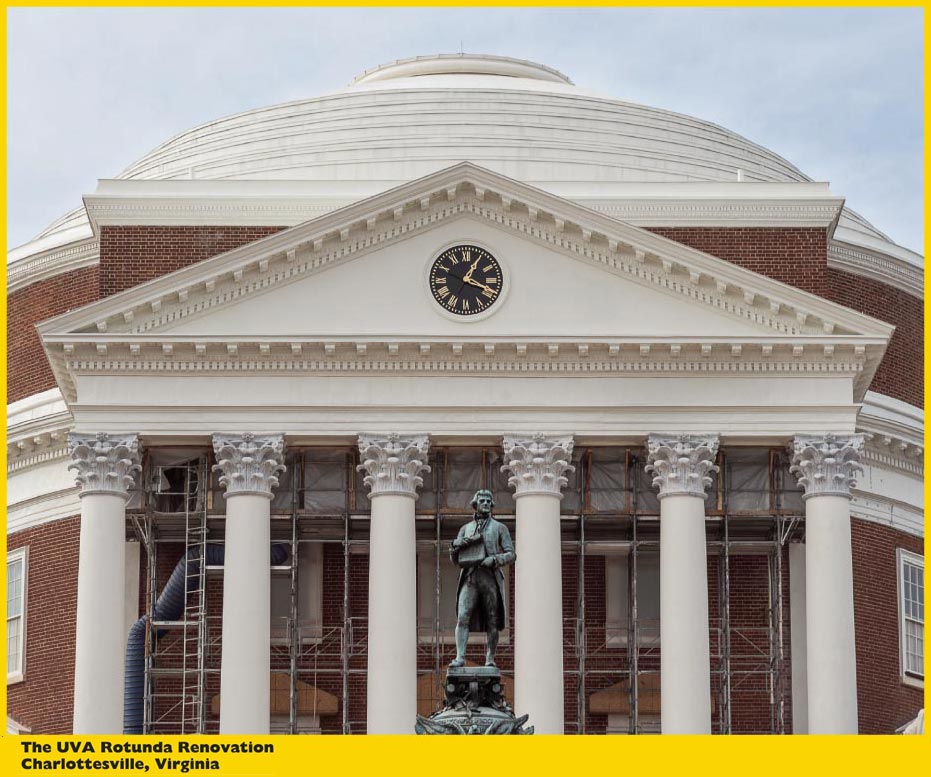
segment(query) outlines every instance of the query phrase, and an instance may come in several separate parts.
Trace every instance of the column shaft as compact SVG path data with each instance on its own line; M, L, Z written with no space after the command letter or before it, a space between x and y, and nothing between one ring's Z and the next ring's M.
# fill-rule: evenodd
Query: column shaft
M564 691L560 500L558 495L528 494L516 499L516 547L517 561L515 571L515 644L514 657L515 667L514 702L517 715L529 714L536 734L564 734Z
M270 537L270 500L265 496L253 494L228 495L226 502L226 528L223 593L220 734L268 734L270 724L270 694L269 683L270 661L270 570L269 559Z
M416 556L415 507L418 488L423 484L421 473L431 470L426 462L430 442L425 434L403 439L396 432L385 435L360 435L358 443L362 462L357 469L367 473L362 481L370 488L371 510L369 553L368 662L367 691L367 734L413 734L417 712L417 679Z
M792 728L794 734L808 734L807 636L806 591L806 544L792 541L789 545L790 618L791 639L792 715Z
M75 646L73 727L74 734L115 734L123 731L123 687L126 634L124 617L127 598L125 560L125 506L139 466L138 440L135 435L124 435L71 433L69 437L69 448L73 460L68 468L76 472L76 482L81 488L81 516Z
M825 495L806 499L806 590L808 721L810 733L858 733L858 721L852 568L849 497Z
M270 725L270 508L273 489L278 485L278 474L286 469L282 463L283 435L257 436L248 432L240 434L214 434L213 443L217 461L213 469L222 473L218 481L225 489L226 506L221 667L220 734L268 734Z
M711 730L710 670L706 543L704 502L706 489L712 484L711 474L718 470L714 462L718 447L718 437L678 434L673 436L651 435L648 441L648 463L645 471L653 474L653 486L659 489L660 510L661 728L663 734L709 734Z
M821 435L797 435L793 442L793 462L790 469L805 490L806 532L805 566L807 662L807 720L809 734L849 734L858 732L856 649L854 625L853 579L850 525L850 498L857 474L862 471L859 460L864 444L864 435L838 435L828 433Z
M116 494L94 493L82 496L76 625L73 734L113 734L123 731L123 704L124 654L127 635L124 628L125 590L125 497Z
M367 694L367 734L411 734L417 711L416 652L417 648L416 585L415 499L409 496L385 494L372 498L369 564L369 600L368 613L369 643Z
M564 684L560 505L562 489L567 483L566 473L575 470L570 463L574 442L571 436L548 436L538 432L530 440L506 435L503 440L504 460L502 471L510 473L509 485L514 487L516 504L515 622L515 714L529 714L535 732L542 734L564 734Z
M670 495L661 499L660 538L661 685L662 730L664 734L677 733L698 734L711 732L709 635L704 501L700 496Z

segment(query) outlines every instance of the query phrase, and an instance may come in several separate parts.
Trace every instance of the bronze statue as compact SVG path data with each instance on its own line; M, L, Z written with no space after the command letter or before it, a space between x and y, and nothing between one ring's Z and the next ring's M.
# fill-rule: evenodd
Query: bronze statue
M505 582L501 567L513 563L516 557L510 535L506 526L493 518L492 511L494 505L492 492L483 489L476 492L471 503L474 510L473 519L461 528L450 549L451 558L460 568L457 596L457 623L455 634L457 654L450 667L464 667L467 642L470 631L486 631L486 667L496 667L494 659L501 628L505 628L507 619Z

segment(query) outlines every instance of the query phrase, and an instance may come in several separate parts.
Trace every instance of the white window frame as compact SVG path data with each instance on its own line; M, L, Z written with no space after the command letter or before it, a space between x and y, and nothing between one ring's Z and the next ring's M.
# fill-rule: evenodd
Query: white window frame
M924 688L924 676L920 677L906 671L906 629L904 579L905 563L924 569L924 557L901 548L897 548L897 596L899 629L900 677L903 684L919 688Z
M24 681L25 674L26 632L27 621L28 567L28 547L23 547L7 552L7 569L11 563L22 562L23 577L21 614L17 617L21 620L20 637L21 645L18 669L7 673L7 685ZM7 645L6 652L8 656L9 646ZM8 613L7 622L11 620Z

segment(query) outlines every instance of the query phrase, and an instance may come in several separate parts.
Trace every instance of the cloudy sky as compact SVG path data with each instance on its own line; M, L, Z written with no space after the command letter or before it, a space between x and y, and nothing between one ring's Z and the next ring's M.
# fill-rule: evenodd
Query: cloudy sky
M544 62L566 73L580 86L630 100L694 115L727 127L784 156L815 180L830 181L834 192L900 244L923 253L922 163L922 11L918 9L299 9L16 9L8 10L8 106L9 110L8 247L27 241L96 187L96 179L116 176L127 165L169 137L202 122L247 109L310 96L341 87L366 68L399 58L457 51L498 54Z

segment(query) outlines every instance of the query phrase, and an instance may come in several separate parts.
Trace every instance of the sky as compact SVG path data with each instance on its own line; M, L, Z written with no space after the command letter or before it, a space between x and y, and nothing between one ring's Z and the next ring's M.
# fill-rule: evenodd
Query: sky
M622 99L685 113L722 125L783 156L814 180L831 182L831 190L899 244L923 254L923 9L729 9L327 8L16 8L8 10L8 248L24 243L81 201L82 196L179 131L233 113L342 88L365 69L403 57L460 51L503 55L545 63L567 74L577 85Z

